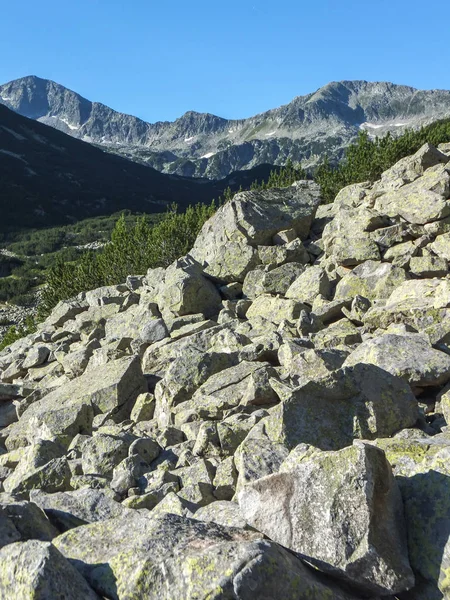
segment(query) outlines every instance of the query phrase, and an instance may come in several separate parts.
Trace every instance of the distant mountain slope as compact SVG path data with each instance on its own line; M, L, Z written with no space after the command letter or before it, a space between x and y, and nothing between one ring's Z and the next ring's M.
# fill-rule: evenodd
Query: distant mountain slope
M241 185L249 185L252 179L266 177L270 167L264 165L254 172L236 173L219 183L167 175L150 168L111 154L43 124L24 117L0 105L0 231L12 227L46 226L65 223L96 215L107 215L126 208L134 211L163 212L169 204L175 202L183 207L190 203L209 201L220 196L228 184L235 190Z
M313 165L325 151L337 159L361 127L375 134L403 131L405 127L415 127L450 115L450 92L439 90L425 91L385 82L347 81L330 83L311 94L297 97L288 104L247 119L229 120L209 114L188 112L174 122L147 123L135 117L117 112L102 104L89 101L55 82L30 76L0 86L0 102L19 113L53 126L71 135L92 143L104 145L109 151L118 153L167 173L216 179L224 177L233 171L251 168L262 163L282 164L289 158Z

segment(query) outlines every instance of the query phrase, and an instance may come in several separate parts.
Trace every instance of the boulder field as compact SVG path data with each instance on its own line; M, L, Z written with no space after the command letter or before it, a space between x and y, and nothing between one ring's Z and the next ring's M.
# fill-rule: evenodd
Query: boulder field
M6 600L143 600L436 600L450 598L450 188L450 149L426 145L385 172L379 181L344 187L331 205L323 205L317 184L301 180L289 188L242 192L222 206L204 226L190 253L166 268L150 269L145 276L131 275L120 285L95 289L58 304L37 331L0 352L0 598Z

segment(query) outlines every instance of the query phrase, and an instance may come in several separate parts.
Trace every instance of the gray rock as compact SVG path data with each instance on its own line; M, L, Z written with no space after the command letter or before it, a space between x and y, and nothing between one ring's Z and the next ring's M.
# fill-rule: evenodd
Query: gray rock
M54 492L64 490L68 488L71 475L67 460L64 456L64 448L52 441L42 440L37 443L30 446L25 450L14 471L3 483L5 491L11 494L19 494L24 493L32 489L42 489L50 492Z
M23 363L23 368L27 369L38 366L44 363L47 359L50 353L50 349L46 346L36 345L31 347Z
M206 522L213 522L224 526L244 529L248 528L247 523L243 517L239 506L237 503L228 501L216 501L204 507L199 508L194 514L194 519Z
M434 241L429 247L437 256L446 260L450 260L450 232L440 235L438 235Z
M203 265L206 273L227 282L242 281L248 271L255 267L258 261L255 251L256 246L270 245L275 234L287 228L294 229L301 239L305 239L320 201L320 191L317 185L311 182L302 182L298 185L282 189L274 189L263 192L250 191L238 194L218 210L216 214L203 226L191 252L192 257ZM238 243L241 251L236 252Z
M52 311L42 325L43 330L54 327L62 327L66 322L75 318L78 314L82 313L88 309L88 305L87 302L78 300L68 300L66 301L60 301Z
M448 272L448 260L444 258L429 256L418 256L410 258L409 267L411 272L420 277L444 277Z
M18 447L36 439L52 437L67 446L77 433L90 433L94 412L104 413L115 410L133 401L139 393L147 391L147 384L142 374L139 360L133 356L111 362L103 367L86 372L80 377L48 394L40 400L30 405L23 414L19 422L12 426L7 441L8 450Z
M294 299L308 304L312 304L316 296L320 295L328 299L331 291L330 281L325 270L318 266L311 266L304 271L290 286L285 293L286 298Z
M155 319L148 322L142 329L140 333L140 337L143 342L152 344L165 338L169 335L167 328L163 319Z
M5 513L3 507L0 507L0 549L5 546L21 540L21 535L12 522Z
M221 303L221 298L219 292L211 282L203 276L202 272L198 265L190 260L180 259L166 269L164 284L161 289L158 296L158 303L162 311L169 311L178 316L201 312L207 317L213 316L219 312Z
M381 213L393 217L401 217L411 224L424 224L447 217L450 213L449 190L450 175L446 165L439 164L426 170L423 176L397 190L390 191L384 194L375 201L375 208Z
M248 273L245 278L243 286L243 291L244 295L251 299L255 298L259 295L266 293L273 294L285 294L289 287L298 276L305 270L305 265L298 263L287 263L269 271L259 269Z
M40 490L32 490L30 493L30 500L42 509L53 524L58 528L59 532L64 532L74 527L85 524L117 517L126 511L119 502L117 502L103 491L88 488L71 491L54 493L49 494Z
M30 502L17 500L12 496L7 499L3 495L0 499L0 512L7 517L9 521L15 528L19 534L19 539L23 541L30 539L37 539L43 541L50 541L59 535L59 531L54 527L46 516L43 510L33 501ZM34 493L31 490L30 494Z
M82 466L84 474L97 475L112 477L114 468L128 455L128 450L131 442L125 440L121 437L104 434L97 434L89 439L83 444L82 457Z
M158 518L136 514L134 518L116 519L74 529L59 537L56 543L61 552L76 565L99 594L110 598L139 596L154 600L193 600L200 597L214 596L239 600L249 600L253 598L282 598L290 600L312 597L331 597L335 600L357 600L354 596L342 591L274 543L262 539L260 534L193 520L166 514Z
M409 278L409 277L402 268L396 267L389 263L382 263L375 261L368 261L359 265L341 279L336 288L335 299L343 299L360 295L372 300L377 299L387 299L394 290L396 288Z
M358 364L331 373L328 377L310 382L294 390L288 398L271 410L271 415L265 420L265 426L270 439L291 449L300 443L308 443L325 450L336 450L352 444L354 439L374 439L380 437L389 437L401 429L414 426L418 417L418 404L409 386L405 381L373 365Z
M309 561L320 569L343 579L370 594L395 594L406 591L414 585L414 577L409 564L402 501L399 489L383 452L368 445L360 444L337 452L317 452L300 460L294 470L269 476L249 484L238 495L243 516L252 525L270 538L291 550L307 557Z
M160 427L166 427L170 422L171 408L190 399L195 391L211 376L220 371L237 364L238 360L238 353L216 352L205 352L194 347L187 346L184 350L182 355L170 365L161 381L156 385L155 392L156 403L155 416L158 420Z
M351 366L362 363L375 365L394 375L401 377L412 386L440 386L450 381L450 356L438 350L434 349L424 337L419 335L404 335L386 334L365 341L349 355L343 366Z
M122 285L117 286L113 285L111 286L106 286L97 288L86 292L85 299L89 306L104 306L110 304L116 304L120 306L122 305L126 297L128 290L126 286Z
M307 306L298 300L276 297L265 294L256 298L248 310L246 315L249 320L256 318L261 317L273 323L278 324L285 320L293 322L298 319L302 310L307 310Z
M4 402L0 400L0 428L6 427L11 424L17 421L18 417L15 404L13 401L8 402Z
M288 454L287 448L282 444L272 441L266 437L256 437L248 436L238 448L234 456L234 460L238 476L236 487L237 492L244 486L250 482L261 478L267 475L277 472Z
M2 566L0 570L0 598L9 599L51 600L62 597L66 600L100 600L98 596L79 573L51 543L34 540L23 542L17 542L0 549L0 561Z

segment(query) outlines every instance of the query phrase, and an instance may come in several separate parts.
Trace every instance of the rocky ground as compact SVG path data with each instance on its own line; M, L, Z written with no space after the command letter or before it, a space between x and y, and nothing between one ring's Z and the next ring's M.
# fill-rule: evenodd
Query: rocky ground
M450 597L450 288L450 152L428 146L389 169L375 185L357 184L342 190L332 205L320 206L320 190L313 182L298 182L288 189L240 193L205 224L190 254L165 269L150 270L145 277L130 275L123 285L92 290L58 306L36 332L0 353L0 597L7 599L143 599L341 600L370 599L432 600Z

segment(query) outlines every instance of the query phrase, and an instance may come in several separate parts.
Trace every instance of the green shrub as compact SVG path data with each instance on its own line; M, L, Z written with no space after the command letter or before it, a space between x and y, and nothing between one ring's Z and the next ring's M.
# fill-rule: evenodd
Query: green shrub
M0 351L16 341L36 331L36 325L35 321L32 317L28 317L26 320L24 325L18 327L14 326L10 327L4 336L0 341Z
M145 216L138 218L135 224L128 224L124 215L120 217L111 235L111 242L98 252L85 252L77 262L66 262L59 257L56 263L48 272L39 310L40 317L47 315L58 301L72 297L81 292L101 286L122 283L129 274L145 274L149 268L166 267L176 259L185 254L190 250L204 222L216 211L214 202L208 206L200 204L187 209L185 213L178 213L176 207L172 207L162 220L155 225L151 225Z
M261 182L255 181L252 185L250 189L255 190L262 190L274 188L280 188L287 187L293 184L295 181L307 179L308 176L306 171L299 165L294 165L291 159L288 159L286 165L278 169L275 169L271 171L267 182Z
M424 143L428 142L436 146L441 143L450 142L450 119L445 119L424 127L418 130L407 130L400 136L394 137L389 134L381 138L370 139L367 132L361 131L356 141L347 148L344 159L338 166L331 165L326 155L314 174L314 178L321 187L323 197L326 203L332 202L340 190L344 187L351 184L366 181L373 182L380 178L382 173L404 157L415 153Z

